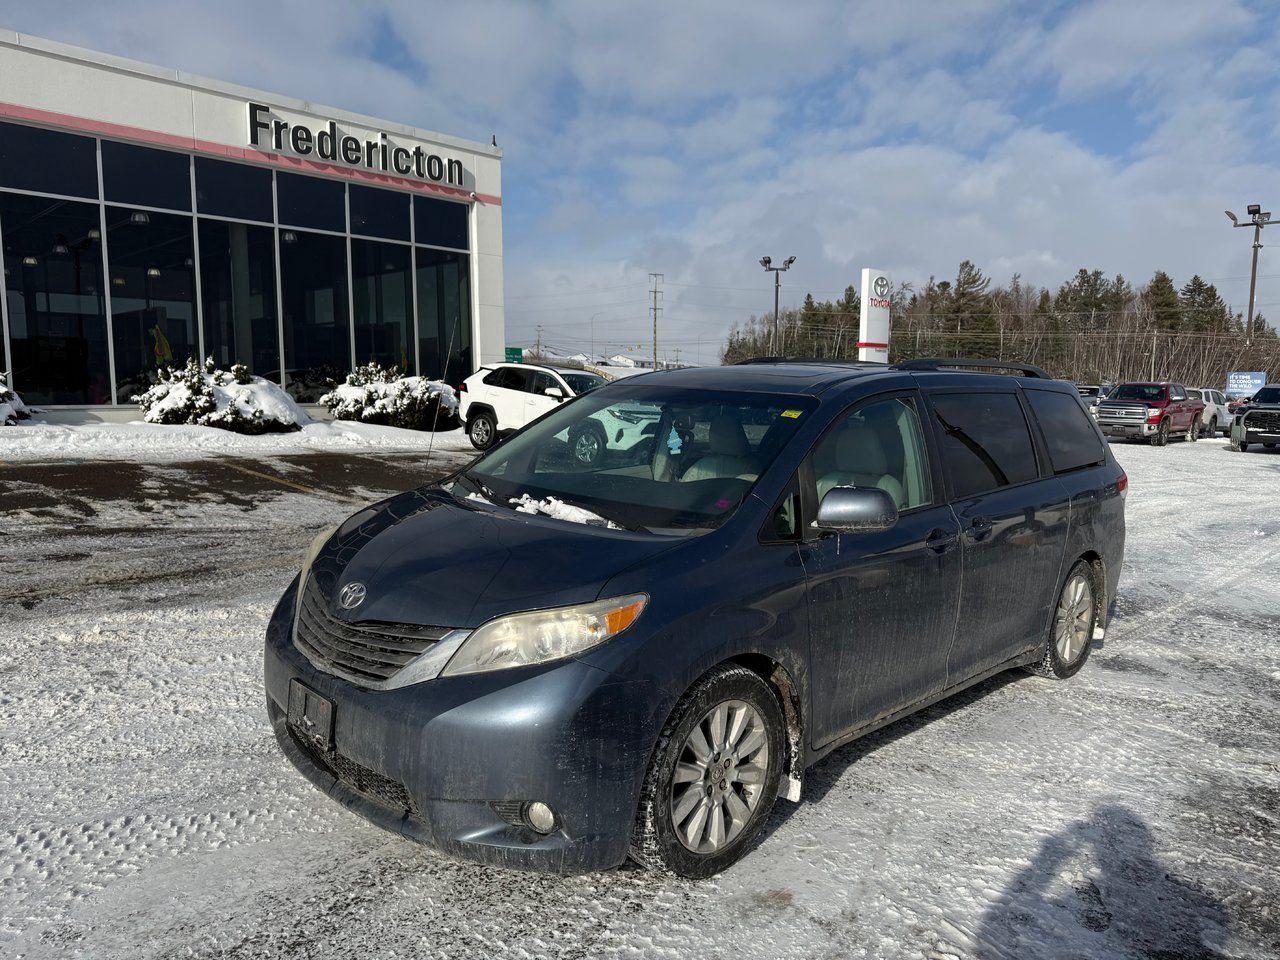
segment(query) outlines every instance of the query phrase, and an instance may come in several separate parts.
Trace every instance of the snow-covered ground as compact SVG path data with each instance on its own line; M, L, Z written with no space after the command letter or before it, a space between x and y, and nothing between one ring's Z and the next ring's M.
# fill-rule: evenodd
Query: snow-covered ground
M0 429L0 461L25 462L72 458L94 460L140 461L182 460L211 455L256 457L312 451L352 452L436 450L446 454L475 453L462 429L436 433L424 432L350 421L311 421L295 432L247 436L216 428L200 426L151 424L140 420L125 424L104 423L69 426L28 422Z
M1114 449L1130 476L1128 553L1117 620L1081 675L1065 684L1010 674L841 750L809 773L801 805L780 802L764 843L723 876L701 884L654 878L635 869L569 879L511 873L459 863L377 829L325 799L283 761L264 718L260 640L269 611L314 531L350 510L342 489L314 479L303 461L253 467L297 481L233 494L222 490L216 459L137 470L134 495L104 493L76 467L0 467L0 501L8 496L0 571L0 955L20 957L401 957L840 958L1276 957L1280 951L1280 453L1231 454L1222 441ZM352 472L351 496L376 496L380 484Z

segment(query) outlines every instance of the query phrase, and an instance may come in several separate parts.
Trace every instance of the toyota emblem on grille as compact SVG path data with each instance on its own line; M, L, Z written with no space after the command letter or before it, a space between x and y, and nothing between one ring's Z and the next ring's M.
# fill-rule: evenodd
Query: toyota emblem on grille
M353 609L359 606L365 600L367 593L365 585L360 582L351 582L342 587L338 596L339 605L344 609Z

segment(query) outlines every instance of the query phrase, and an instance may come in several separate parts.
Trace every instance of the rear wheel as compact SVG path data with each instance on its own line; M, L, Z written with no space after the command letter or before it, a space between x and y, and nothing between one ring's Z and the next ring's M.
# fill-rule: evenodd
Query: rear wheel
M587 465L596 465L603 457L606 447L606 440L603 430L590 424L570 435L570 445L575 461Z
M1160 423L1155 434L1150 439L1151 446L1166 446L1169 439L1169 420L1164 418Z
M1237 452L1246 452L1249 445L1248 442L1242 440L1238 441L1233 440L1230 445L1230 449Z
M1209 438L1215 438L1218 434L1218 422L1215 416L1210 419L1210 420L1204 435Z
M700 679L678 703L660 736L645 779L631 843L631 857L642 866L694 879L715 875L739 859L762 828L776 799L785 753L784 720L775 693L760 676L744 667L720 667Z
M1093 567L1081 559L1070 571L1059 597L1042 661L1027 669L1040 676L1063 679L1067 678L1079 671L1088 657L1098 616Z
M470 419L468 425L468 436L474 447L479 450L485 450L492 446L496 439L497 433L496 421L492 413L485 411L481 411L474 414Z

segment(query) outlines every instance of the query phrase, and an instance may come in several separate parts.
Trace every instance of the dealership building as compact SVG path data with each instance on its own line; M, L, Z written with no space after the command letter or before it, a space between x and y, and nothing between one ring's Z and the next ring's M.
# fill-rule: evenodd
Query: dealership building
M129 397L145 388L157 369L210 355L220 367L245 364L253 374L278 382L300 402L311 403L355 366L373 361L456 384L482 363L502 359L505 344L499 148L17 34L0 31L0 244L4 366L14 387L30 405L109 415L113 406L137 415Z

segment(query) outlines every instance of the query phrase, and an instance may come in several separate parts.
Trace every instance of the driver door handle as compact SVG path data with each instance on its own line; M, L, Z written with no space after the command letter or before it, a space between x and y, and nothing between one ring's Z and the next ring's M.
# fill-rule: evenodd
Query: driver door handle
M932 531L926 539L925 544L928 548L939 555L944 554L958 543L958 535L953 531L944 530L939 528Z

